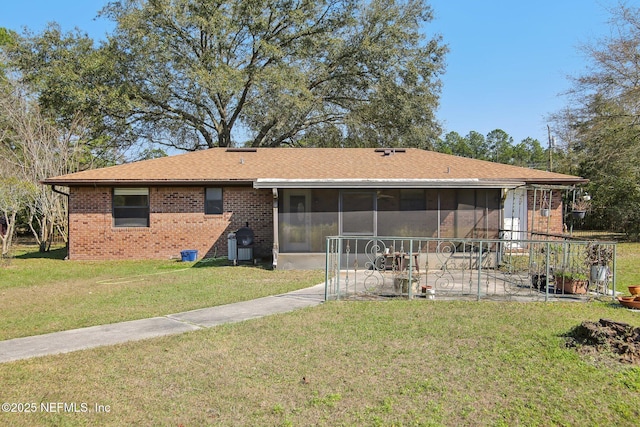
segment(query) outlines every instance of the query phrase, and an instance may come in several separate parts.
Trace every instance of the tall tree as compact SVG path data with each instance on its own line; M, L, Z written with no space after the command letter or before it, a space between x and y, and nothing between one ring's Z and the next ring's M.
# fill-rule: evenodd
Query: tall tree
M15 234L18 214L25 210L25 205L31 197L35 190L33 184L18 178L11 173L6 164L0 164L0 239L1 247L0 258L6 257L10 252Z
M130 0L110 2L101 14L117 23L114 32L99 49L88 49L86 41L80 37L67 49L70 55L88 58L69 61L76 69L51 73L48 48L46 35L32 38L28 52L37 66L22 66L23 73L37 76L45 87L56 92L47 94L54 104L65 104L69 88L81 87L105 126L119 125L118 133L187 150L244 143L254 146L275 146L323 141L325 131L330 141L337 135L352 144L369 144L431 146L441 131L433 113L437 107L446 48L439 37L424 37L425 26L432 18L432 12L425 0ZM52 38L51 45L64 47L64 37ZM51 75L64 75L67 71L72 78L52 81Z
M12 32L4 28L0 27L0 54L2 53L6 46L8 46L14 43L16 35ZM6 81L6 74L5 76L7 66L5 58L1 54L0 57L0 84L5 83Z
M570 106L554 116L556 129L569 137L568 142L572 158L569 164L579 165L577 172L590 179L589 191L592 195L592 224L606 228L640 234L640 143L640 61L640 8L627 6L621 3L612 10L611 35L583 48L590 61L590 66L584 74L574 79Z
M493 161L495 162L545 170L547 166L548 152L543 148L538 140L528 137L514 145L513 138L500 128L488 133L486 137L476 131L471 131L464 137L453 131L447 133L444 138L439 140L434 147L435 151L459 156ZM560 155L560 160L564 160L564 156Z
M499 163L509 164L513 164L513 138L501 129L496 129L488 133L486 139L486 144L488 152L488 159L492 160Z
M456 155L460 151L457 147L464 145L466 146L466 142L462 136L458 132L452 131L444 135L444 139L439 140L434 148L436 151L447 154L452 154Z
M139 140L133 131L135 122L129 118L132 101L117 71L116 63L107 48L96 48L93 40L79 30L63 34L58 24L52 23L39 36L27 32L18 38L16 42L6 48L10 66L14 68L21 80L37 98L42 114L51 118L63 126L68 127L75 123L79 114L83 117L87 127L83 132L87 151L86 163L91 164L96 158L101 161L100 165L109 165L121 160L123 151Z
M443 141L440 142L437 147L438 151L463 157L475 158L476 153L474 149L470 144L469 134L465 138L456 132L453 131L446 134Z
M480 133L476 131L470 131L465 137L471 153L470 157L477 159L486 160L490 159L489 147L486 140L485 136Z
M528 167L542 170L547 169L547 158L544 149L539 141L530 137L527 137L517 144L513 146L512 151L513 158L511 164L523 167Z
M53 236L57 234L67 240L67 200L48 187L38 184L43 179L76 171L83 152L81 133L86 127L78 117L70 125L55 124L42 115L33 95L26 91L22 85L13 84L0 99L0 167L2 177L3 197L0 212L3 212L5 222L14 228L18 212L24 212L26 216L26 224L32 232L42 251L47 251L50 247ZM9 236L3 243L11 241Z

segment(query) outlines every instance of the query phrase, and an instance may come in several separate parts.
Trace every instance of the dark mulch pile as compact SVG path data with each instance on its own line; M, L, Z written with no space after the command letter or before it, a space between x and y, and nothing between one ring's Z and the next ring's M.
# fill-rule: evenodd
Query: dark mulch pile
M640 366L640 328L632 326L626 323L618 322L606 319L601 319L597 322L586 321L575 327L566 335L567 339L566 347L576 348L579 352L588 354L606 352L617 356L620 362L635 364Z

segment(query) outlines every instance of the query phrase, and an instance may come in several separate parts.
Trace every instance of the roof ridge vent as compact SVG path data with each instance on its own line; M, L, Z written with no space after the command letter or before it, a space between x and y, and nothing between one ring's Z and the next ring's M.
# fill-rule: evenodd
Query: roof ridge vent
M230 147L225 150L227 152L257 152L257 148L255 147Z
M405 153L407 149L403 148L377 148L376 147L375 152L379 153L383 153L383 156L390 156L397 153Z

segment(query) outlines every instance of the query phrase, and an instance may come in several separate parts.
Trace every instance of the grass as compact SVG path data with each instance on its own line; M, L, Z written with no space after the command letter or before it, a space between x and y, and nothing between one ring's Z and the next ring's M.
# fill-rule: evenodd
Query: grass
M640 243L621 243L617 245L616 256L616 260L617 288L619 292L627 293L627 286L635 284L640 284Z
M314 285L323 281L325 275L319 271L285 271L271 270L263 266L228 266L226 260L208 260L194 263L171 261L110 261L106 262L64 261L64 249L41 254L33 247L21 247L7 265L0 267L0 340L40 334L76 328L163 315L246 300L281 293Z
M362 302L336 301L289 313L177 335L65 354L0 364L0 401L37 409L31 413L0 412L0 425L24 426L43 425L162 425L281 426L306 425L494 425L602 425L635 426L639 417L640 367L620 364L612 355L586 356L564 346L564 334L583 321L607 318L640 326L639 314L608 302L574 303L541 303L434 301L424 299ZM163 291L154 299L154 286L186 288L204 286L223 294L239 287L274 289L274 282L301 274L295 281L317 283L313 273L288 272L280 278L275 271L245 267L190 268L181 272L184 263L89 263L37 260L26 269L22 265L33 258L17 258L3 273L1 294L17 289L47 288L51 296L64 295L62 302L92 300L88 289L113 290L116 303L138 289L132 301L153 305L155 300L179 299L180 292ZM618 280L636 281L634 272L640 245L624 245L618 248ZM115 284L115 278L155 274L154 279ZM236 284L208 284L212 276L222 276ZM38 285L20 282L19 277L44 277ZM22 273L5 282L6 271L23 269ZM83 292L61 290L70 281ZM37 317L35 312L24 315L26 323ZM2 312L4 317L5 295L1 297ZM70 269L68 280L60 269ZM130 275L116 275L125 269Z
M39 410L32 414L0 413L0 425L223 425L505 425L637 425L640 369L608 360L587 359L565 346L563 335L582 320L605 317L637 324L638 314L603 303L549 303L451 302L422 300L378 302L330 302L310 309L174 336L0 365L1 397L3 402L34 402ZM43 413L40 402L87 403L90 413ZM93 413L96 404L110 408L108 413Z

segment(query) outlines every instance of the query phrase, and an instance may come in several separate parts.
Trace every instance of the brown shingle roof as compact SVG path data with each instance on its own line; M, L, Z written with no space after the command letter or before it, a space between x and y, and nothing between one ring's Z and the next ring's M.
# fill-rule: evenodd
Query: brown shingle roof
M412 148L398 150L387 155L383 151L370 148L259 148L252 150L214 148L207 150L86 171L46 179L44 184L71 185L200 184L210 182L253 182L260 179L273 180L346 180L351 181L372 180L467 180L573 184L586 181L578 177L460 157Z

